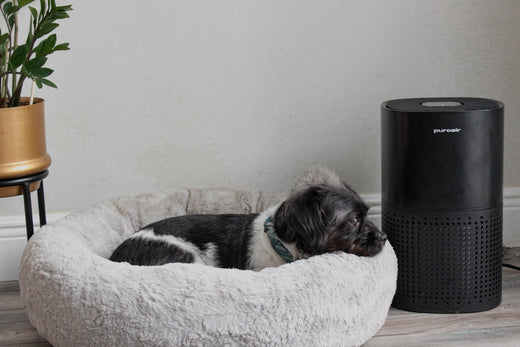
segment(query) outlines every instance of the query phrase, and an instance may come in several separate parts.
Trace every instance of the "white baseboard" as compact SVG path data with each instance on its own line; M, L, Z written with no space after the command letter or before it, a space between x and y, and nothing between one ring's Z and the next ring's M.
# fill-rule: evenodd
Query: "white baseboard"
M27 242L26 236L25 217L24 215L20 215L16 216L0 216L0 281L18 280L19 265L23 251ZM46 217L48 223L58 220L69 213L48 213ZM35 232L39 229L39 215L33 215L33 219Z
M504 189L504 198L503 221L503 229L504 245L508 247L520 247L520 187L513 188L508 188Z
M0 216L0 281L16 280L18 276L19 264L23 250L26 244L25 216L21 215L19 216ZM504 202L503 221L504 245L508 247L520 247L520 187L504 188ZM378 193L371 195L363 195L362 197L370 207L369 217L376 225L381 226L381 197ZM48 223L58 220L69 213L62 212L60 213L51 213L47 214ZM39 219L36 214L33 218L37 229Z

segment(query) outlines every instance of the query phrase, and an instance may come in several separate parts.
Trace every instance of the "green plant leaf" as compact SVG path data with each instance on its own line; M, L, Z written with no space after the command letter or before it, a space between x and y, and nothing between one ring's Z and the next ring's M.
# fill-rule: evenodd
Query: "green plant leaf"
M33 2L35 0L19 0L18 3L18 7L21 8Z
M41 79L36 79L34 80L38 88L41 89L43 86Z
M47 79L43 79L45 78L41 79L41 82L46 85L53 88L57 88L56 84L55 84L51 81Z
M54 47L56 43L57 38L56 34L53 34L43 41L43 54L46 55L47 55L53 52L54 51Z
M72 7L72 5L65 5L63 6L58 6L57 5L56 10L61 11L68 11L73 10Z
M33 18L33 20L38 18L38 12L36 8L30 6L29 8Z
M54 71L53 69L47 68L41 68L39 72L40 76L45 77L47 77L51 75Z
M69 43L62 43L58 45L57 44L54 48L54 51L59 51L61 50L62 51L71 49L69 47Z
M28 50L26 45L19 45L13 52L9 61L10 66L12 69L16 69L23 64L26 59L27 54Z
M10 34L6 33L0 36L0 45L7 41L9 39L9 35Z
M54 30L58 27L59 27L59 24L55 23L44 23L46 24L42 24L42 25L35 35L36 40L37 39L42 37L48 34Z
M46 62L48 58L40 56L32 59L28 61L28 62L24 64L24 68L31 74L35 74Z
M32 76L36 77L37 78L42 78L50 76L50 75L55 71L49 68L45 68L41 67L43 68L33 70Z
M41 19L46 11L46 4L45 0L40 0L40 19Z
M33 50L33 51L36 55L37 56L45 56L50 54L57 50L55 46L56 42L56 36L57 35L53 34L46 38L47 39L41 41ZM61 50L65 50L67 49L63 49Z
M3 10L7 16L9 16L15 13L19 8L18 6L14 6L12 2L8 2L4 4L3 9Z
M34 38L33 31L33 25L30 25L29 27L29 31L27 36L26 43L27 46L31 46Z
M34 48L33 49L33 53L37 54L35 55L37 56L41 56L45 55L43 53L44 42L42 41Z
M51 22L53 22L57 20L62 19L68 18L70 17L66 12L62 11L56 11L52 13L46 18Z
M0 57L1 58L0 62L1 62L0 70L3 72L6 72L5 66L7 62L8 58L8 56L3 53L8 51L8 40L0 45L0 50L2 53ZM9 66L8 67L9 69Z
M15 22L16 18L14 14L8 17L8 24L11 29L14 27Z
M36 28L38 19L38 13L37 9L33 7L29 7L32 17L32 27L33 29Z

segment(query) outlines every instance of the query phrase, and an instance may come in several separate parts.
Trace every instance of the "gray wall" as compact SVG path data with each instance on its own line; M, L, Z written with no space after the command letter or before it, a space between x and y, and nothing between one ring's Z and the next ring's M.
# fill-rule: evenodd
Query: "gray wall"
M59 90L45 89L37 95L45 98L48 150L54 160L46 186L48 210L55 211L81 208L116 196L158 191L173 187L227 187L287 191L298 174L315 163L323 163L333 168L360 193L380 193L380 145L379 106L382 101L394 98L429 96L473 96L495 98L506 104L505 187L519 187L520 73L520 0L457 1L407 0L353 1L266 1L162 1L75 1L71 19L62 24L59 40L71 42L72 51L49 57ZM0 199L0 215L22 214L21 198Z

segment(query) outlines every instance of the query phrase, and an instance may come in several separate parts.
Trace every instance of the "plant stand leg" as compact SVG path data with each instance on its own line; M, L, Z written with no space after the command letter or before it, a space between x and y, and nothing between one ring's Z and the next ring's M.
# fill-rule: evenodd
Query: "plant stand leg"
M44 194L43 181L44 180L40 181L40 187L39 187L37 192L38 196L39 219L40 223L40 227L47 224L46 223L46 216L45 203Z
M30 183L26 181L23 185L24 206L25 212L26 225L27 235L27 239L31 239L29 238L33 235L34 229L33 227L32 208L30 192Z

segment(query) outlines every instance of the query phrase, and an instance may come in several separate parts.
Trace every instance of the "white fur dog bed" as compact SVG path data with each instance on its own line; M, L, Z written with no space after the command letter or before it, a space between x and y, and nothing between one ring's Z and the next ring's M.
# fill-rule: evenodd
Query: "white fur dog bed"
M360 345L372 337L384 323L396 287L397 261L389 242L380 254L372 258L360 257L343 253L327 254L256 272L247 270L224 269L195 264L169 264L161 266L143 267L111 262L107 258L120 242L145 225L167 217L193 213L255 213L283 200L282 194L224 190L176 190L156 194L118 199L68 216L44 227L31 238L23 254L19 279L21 295L31 322L42 336L57 346L209 346L233 345L254 346L343 346Z

